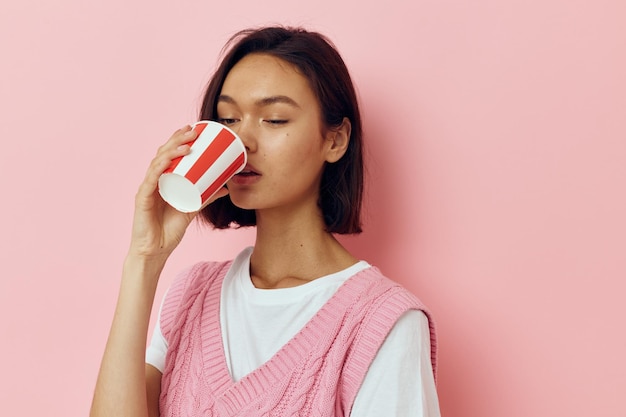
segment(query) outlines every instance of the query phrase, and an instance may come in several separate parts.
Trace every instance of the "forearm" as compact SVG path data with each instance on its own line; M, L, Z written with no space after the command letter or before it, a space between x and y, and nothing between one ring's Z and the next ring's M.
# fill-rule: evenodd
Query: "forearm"
M122 417L127 416L139 417L148 416L145 374L145 353L148 327L157 284L164 262L160 260L148 260L144 258L130 256L125 260L119 296L114 317L104 354L96 386L91 412L91 417L104 416Z

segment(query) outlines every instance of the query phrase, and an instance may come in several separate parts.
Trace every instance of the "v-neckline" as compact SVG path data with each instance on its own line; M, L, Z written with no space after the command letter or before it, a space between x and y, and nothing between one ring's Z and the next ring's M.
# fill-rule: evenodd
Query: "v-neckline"
M203 370L208 385L213 387L216 402L224 401L235 409L238 405L247 404L264 391L266 387L271 386L285 377L293 367L303 360L324 334L328 323L339 326L339 318L351 304L351 299L369 284L369 279L357 279L376 267L370 266L358 272L346 280L312 318L286 343L267 361L235 382L229 371L224 350L223 335L219 319L222 288L226 274L222 275L218 287L213 289L211 294L206 295L203 305L204 315L213 318L202 323L202 344ZM337 305L344 308L337 309Z

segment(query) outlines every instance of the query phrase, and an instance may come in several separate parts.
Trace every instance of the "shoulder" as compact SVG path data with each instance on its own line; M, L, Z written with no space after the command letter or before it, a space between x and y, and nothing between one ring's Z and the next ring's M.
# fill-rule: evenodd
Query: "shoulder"
M436 369L437 346L436 326L434 318L429 309L417 296L395 281L387 277L375 266L363 271L361 278L358 273L354 278L369 281L366 298L370 299L364 307L365 312L363 317L361 335L359 342L370 347L364 350L374 353L379 348L383 340L373 335L380 334L387 336L393 329L395 333L409 337L416 334L416 330L420 333L426 333L430 345L433 368Z
M178 312L183 309L185 304L192 300L201 292L215 282L224 277L233 261L225 261L223 262L200 262L192 265L184 269L177 274L167 292L162 304L160 319L160 326L163 334L166 338Z
M192 288L203 285L209 280L215 277L218 272L229 267L232 261L224 261L222 262L199 262L188 267L179 272L174 279L170 288L170 292L175 291L183 292L188 291Z
M412 293L400 284L384 275L377 267L371 266L352 277L354 287L360 287L363 294L363 300L371 304L373 308L385 308L397 311L400 315L404 312L410 309L422 310L428 315L426 306Z
M196 291L201 287L205 285L218 276L220 271L227 270L232 262L227 260L226 262L200 262L192 265L184 269L177 274L172 283L165 298L164 305L172 303L177 300L180 301L183 294Z
M351 353L346 359L344 367L344 380L342 396L347 404L352 404L367 371L386 339L392 340L390 345L403 351L415 355L415 351L407 341L418 340L425 343L426 351L430 350L430 358L434 372L436 372L436 338L434 322L431 315L425 305L413 294L401 285L387 277L377 267L371 267L353 276L348 282L356 288L361 287L358 307L354 313L359 315L359 325L354 338Z

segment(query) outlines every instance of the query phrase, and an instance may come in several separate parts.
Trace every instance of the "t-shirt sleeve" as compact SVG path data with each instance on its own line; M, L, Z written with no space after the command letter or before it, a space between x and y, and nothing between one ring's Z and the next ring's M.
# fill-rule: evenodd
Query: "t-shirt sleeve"
M390 332L375 357L356 396L350 416L354 417L401 416L428 417L440 417L439 406L431 360L431 342L429 325L427 316L421 310L410 310L402 315Z
M167 353L168 345L167 341L162 333L160 323L161 313L163 306L163 301L160 307L158 316L151 339L146 351L146 357L145 359L146 363L152 365L162 373L163 373L165 366L165 361Z
M170 286L167 290L160 305L159 311L157 319L150 342L146 350L146 363L150 364L163 373L164 369L168 346L167 335L170 329L177 309L178 309L184 293L190 281L195 275L195 273L202 264L198 263L182 270L174 279Z

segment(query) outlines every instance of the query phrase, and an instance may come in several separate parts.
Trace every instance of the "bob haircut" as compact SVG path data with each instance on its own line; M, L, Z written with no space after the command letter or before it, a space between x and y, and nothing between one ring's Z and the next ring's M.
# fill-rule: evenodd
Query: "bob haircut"
M252 53L268 54L291 64L308 80L320 106L324 127L328 129L340 126L345 116L351 123L351 133L347 150L341 159L333 163L326 163L322 174L318 204L321 209L327 232L341 234L354 234L362 232L360 216L364 183L362 147L362 124L355 89L345 63L332 43L323 35L300 28L276 26L240 31L231 38L224 48L226 53L206 89L199 116L201 120L217 120L217 100L226 77L231 69L245 56ZM203 209L200 217L220 230L233 226L243 227L256 225L255 210L241 209L233 204L230 198L220 198Z

